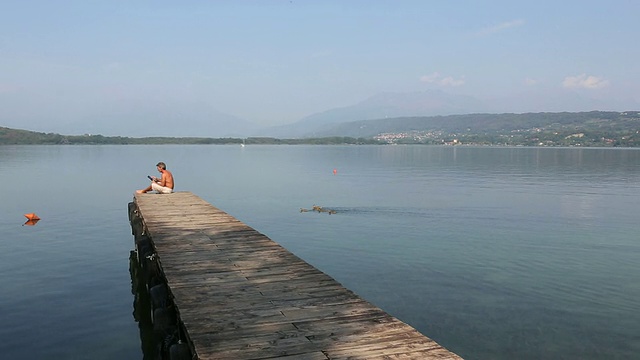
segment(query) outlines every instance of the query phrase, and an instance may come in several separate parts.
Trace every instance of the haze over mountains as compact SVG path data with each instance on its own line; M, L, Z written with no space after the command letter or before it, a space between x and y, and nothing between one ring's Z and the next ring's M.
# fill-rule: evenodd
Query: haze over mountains
M106 104L93 113L86 115L85 120L81 119L70 122L54 132L64 134L101 134L107 136L149 137L158 136L179 137L177 136L192 137L204 136L211 137L242 137L254 131L257 127L248 121L218 111L207 104L200 102L171 102L149 101L124 101L111 104Z
M24 121L2 121L0 125L13 128L72 135L79 134L100 134L108 136L150 137L154 136L177 137L236 137L265 136L283 138L292 138L322 136L341 136L341 124L358 121L404 117L473 114L482 113L570 112L601 110L606 111L622 111L639 109L640 105L631 101L609 104L572 92L551 96L533 93L527 94L515 94L510 98L490 100L481 100L470 96L451 94L438 90L420 92L400 93L381 93L355 104L310 115L291 124L273 127L260 127L247 120L223 113L202 102L123 101L116 103L104 104L91 112L76 114L55 128L44 125L34 126Z
M359 103L346 107L333 109L306 117L293 124L263 130L260 134L277 137L296 137L337 136L346 135L339 132L345 127L338 124L367 120L375 120L389 118L424 116L444 116L448 115L521 113L538 112L576 112L600 110L605 111L622 111L638 109L640 105L632 101L622 102L613 105L572 92L561 93L551 96L533 92L526 94L515 94L511 97L491 100L481 100L470 96L450 94L439 90L408 93L383 93L369 98Z

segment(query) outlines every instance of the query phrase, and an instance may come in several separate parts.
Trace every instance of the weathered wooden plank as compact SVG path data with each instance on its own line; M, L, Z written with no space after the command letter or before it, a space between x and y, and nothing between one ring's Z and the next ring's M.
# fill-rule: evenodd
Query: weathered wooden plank
M366 301L321 271L308 264L262 234L191 193L181 192L167 195L137 194L135 200L147 231L155 246L158 262L166 279L178 313L199 359L281 359L285 360L316 359L461 359L406 324Z

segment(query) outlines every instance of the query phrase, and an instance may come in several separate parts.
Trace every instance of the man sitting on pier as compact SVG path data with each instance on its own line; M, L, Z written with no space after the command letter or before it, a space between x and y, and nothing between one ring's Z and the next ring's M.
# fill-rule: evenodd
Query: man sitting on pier
M166 194L172 193L174 188L174 181L172 173L170 171L166 170L166 166L164 162L160 162L156 165L158 171L162 174L161 179L151 175L151 185L146 188L141 190L137 190L136 193L140 194L145 193L152 190L156 191L157 193Z

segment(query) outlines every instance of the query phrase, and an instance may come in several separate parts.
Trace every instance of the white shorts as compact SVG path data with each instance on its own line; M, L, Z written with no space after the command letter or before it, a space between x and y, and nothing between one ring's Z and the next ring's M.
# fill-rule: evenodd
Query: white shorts
M166 187L161 186L157 183L156 182L152 182L151 185L152 189L159 193L166 194L168 194L173 192L173 189Z

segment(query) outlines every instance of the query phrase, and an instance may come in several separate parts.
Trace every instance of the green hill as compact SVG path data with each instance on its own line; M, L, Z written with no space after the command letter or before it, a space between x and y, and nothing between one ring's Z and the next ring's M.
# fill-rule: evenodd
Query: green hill
M0 145L58 145L95 144L115 144L119 145L138 144L209 144L214 143L218 144L233 143L241 143L242 139L221 138L223 139L201 138L182 138L160 137L136 138L115 136L117 137L108 137L100 135L64 135L53 133L45 133L0 127Z
M557 113L493 114L476 114L426 117L409 117L349 122L328 128L318 135L323 136L336 135L358 137L373 137L394 143L426 143L435 144L444 143L455 139L467 144L489 145L568 146L640 146L640 111L608 112L594 111L571 113L567 112Z
M288 144L292 145L301 144L377 144L381 142L371 138L367 139L335 136L318 139L279 139L267 137L231 138L173 137L146 137L142 138L122 137L108 137L100 135L63 135L52 133L45 133L0 127L0 145L136 145L145 144L149 145L158 144L214 144L218 145L237 144L255 145L266 144Z
M58 144L63 143L63 135L55 134L50 133L48 134L23 130L0 127L0 145L21 144Z

